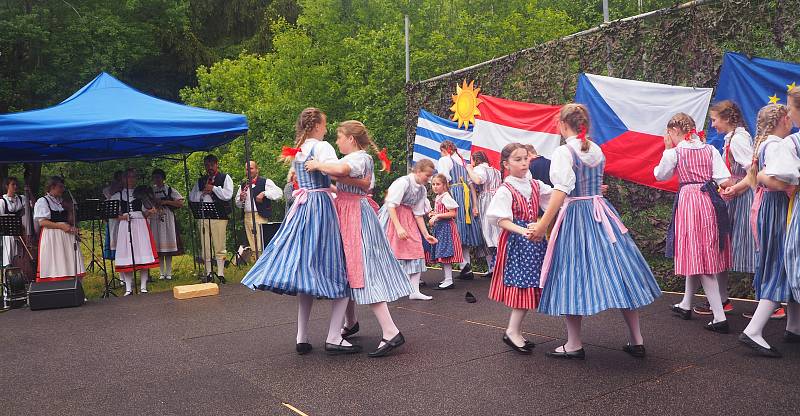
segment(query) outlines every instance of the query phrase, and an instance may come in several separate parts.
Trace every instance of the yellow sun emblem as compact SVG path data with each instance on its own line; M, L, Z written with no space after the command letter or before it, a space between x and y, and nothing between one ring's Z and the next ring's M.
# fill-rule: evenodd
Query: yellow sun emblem
M452 96L453 106L449 109L454 112L452 120L458 122L459 129L463 125L465 129L469 129L469 123L475 124L475 116L481 116L478 106L482 101L478 96L481 88L474 88L474 80L467 84L465 79L462 86L456 85L457 89L456 94Z

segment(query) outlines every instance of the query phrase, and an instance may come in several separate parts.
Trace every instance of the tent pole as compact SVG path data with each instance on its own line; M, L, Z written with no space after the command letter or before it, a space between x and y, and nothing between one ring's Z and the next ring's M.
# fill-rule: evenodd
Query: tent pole
M189 216L189 227L191 242L191 261L196 278L199 273L198 266L196 261L197 255L197 244L196 239L194 222L191 213ZM188 200L191 190L189 179L189 172L187 162L188 154L182 153L184 172L185 196Z
M254 254L254 259L258 260L260 248L258 245L258 241L259 231L256 224L256 219L255 198L251 192L250 199L251 214L252 234L253 234L256 247L251 247L251 250ZM247 187L251 183L253 178L251 177L249 168L251 155L250 154L249 132L246 132L244 136L245 148L245 161L247 181ZM243 220L246 221L246 216L243 211Z

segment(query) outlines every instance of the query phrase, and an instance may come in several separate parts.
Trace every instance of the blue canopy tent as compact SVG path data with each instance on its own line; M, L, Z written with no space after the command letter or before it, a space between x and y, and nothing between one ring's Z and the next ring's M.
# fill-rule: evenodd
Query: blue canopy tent
M61 103L45 109L0 115L0 163L75 161L95 161L185 153L206 150L222 145L247 132L248 126L246 116L187 106L155 98L132 88L104 72Z
M186 159L191 152L207 150L228 143L249 130L245 115L226 113L178 104L153 97L128 86L107 73L103 72L90 82L61 103L45 109L0 115L0 164L13 163L79 161L86 162L180 154L183 160L187 191L189 187ZM245 134L245 154L249 161L249 143ZM189 227L194 241L194 227Z

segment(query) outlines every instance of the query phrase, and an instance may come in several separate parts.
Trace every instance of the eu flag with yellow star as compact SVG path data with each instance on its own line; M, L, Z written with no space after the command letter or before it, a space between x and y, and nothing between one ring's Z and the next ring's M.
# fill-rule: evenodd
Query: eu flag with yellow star
M724 56L714 102L730 99L740 106L749 131L753 137L756 133L755 129L757 113L764 106L771 103L787 104L787 92L795 87L800 81L800 64L755 57L750 58L740 53L727 52ZM709 126L708 133L709 143L721 148L724 143L724 136Z

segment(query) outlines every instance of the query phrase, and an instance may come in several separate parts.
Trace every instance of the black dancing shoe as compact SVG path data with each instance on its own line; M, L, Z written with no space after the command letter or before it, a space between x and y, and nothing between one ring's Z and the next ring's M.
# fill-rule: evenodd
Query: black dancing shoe
M535 344L532 342L528 340L525 340L525 344L524 348L529 349L527 350L532 350L535 348Z
M797 334L789 331L785 331L784 333L783 340L786 343L800 343L800 334Z
M623 351L634 357L641 358L646 357L646 351L644 345L635 345L627 344L623 347Z
M358 321L350 328L344 327L343 328L341 336L345 339L354 335L359 332L360 329Z
M446 286L441 286L441 282L439 286L434 287L434 290L445 290L454 289L455 286L454 283L452 283Z
M344 342L344 339L338 343L340 344L325 343L325 350L328 355L335 355L354 354L362 352L362 347L359 345L354 345L346 346L341 344Z
M528 346L527 342L522 346L518 346L504 333L502 340L505 344L509 346L510 348L518 353L525 355L528 355L532 354L532 350L526 346Z
M690 309L684 309L682 308L677 305L672 305L670 309L675 314L684 320L690 320L692 315L692 310Z
M570 352L566 352L565 345L562 346L563 351L559 351L555 350L546 352L546 356L554 358L567 359L574 359L585 360L585 350L582 348L578 350Z
M298 355L304 355L310 353L312 350L312 345L309 343L297 343L296 346L296 351Z
M716 323L710 322L705 326L705 329L710 331L719 333L724 334L729 334L729 325L727 320L724 321L721 321Z
M461 269L459 275L456 277L461 280L471 280L474 278L474 274L471 268L471 265L468 263Z
M760 345L744 333L741 333L738 338L740 342L746 345L752 349L757 353L762 356L772 358L781 358L782 354L773 348L766 348Z
M401 332L397 334L397 335L390 340L383 339L381 340L384 344L368 354L368 357L374 358L386 356L389 352L405 343L405 340Z

